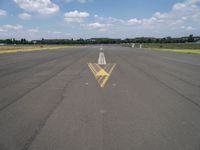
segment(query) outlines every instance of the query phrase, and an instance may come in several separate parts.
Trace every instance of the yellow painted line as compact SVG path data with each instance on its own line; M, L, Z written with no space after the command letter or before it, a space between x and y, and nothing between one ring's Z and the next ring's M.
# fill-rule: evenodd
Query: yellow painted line
M98 64L94 64L95 68L96 67L98 73L102 68L98 65Z
M100 84L104 87L105 84L109 78L111 74L113 69L114 69L115 65L112 66L112 65L108 68L109 74L108 72L109 76L108 76L104 79L102 84ZM110 71L109 72L109 70L110 70Z
M110 63L106 65L104 69L107 73L109 69L108 68L110 67Z
M112 72L116 65L115 63L109 72L110 76Z
M95 69L94 64L92 64L91 63L91 67L95 75L98 71Z
M91 67L93 71L94 75L96 75L98 71L97 70L95 66L95 64L90 64Z
M116 65L115 63L110 70L108 74L110 75L106 77L101 85L102 89L104 87L109 78L112 73L112 72L114 69Z
M92 64L90 64L88 65L91 70L93 73L96 79L96 73L97 73L95 69L94 69Z
M108 76L108 74L103 68L95 75L98 76Z
M98 69L101 70L102 68L98 65L100 64L95 64Z
M113 71L116 65L117 64L107 64L103 69L100 65L93 63L88 63L88 66L95 77L101 88L103 88L107 82Z
M95 74L94 70L93 69L89 63L88 65L93 74Z
M95 69L94 71L92 64L88 64L89 67L93 73L95 73Z
M106 65L106 67L104 69L107 73L110 67L110 64ZM101 82L104 77L103 76L99 78L98 81L101 85Z
M110 68L111 70L112 64L108 64L110 65L106 68L106 73L107 71L110 77L111 74L109 72ZM103 80L100 82L104 81L106 79ZM108 78L109 78L109 77L108 76ZM103 83L101 83L101 84L102 84Z
M112 66L112 64L108 64L108 65L109 66L105 67L105 71L108 72L109 72L109 71Z

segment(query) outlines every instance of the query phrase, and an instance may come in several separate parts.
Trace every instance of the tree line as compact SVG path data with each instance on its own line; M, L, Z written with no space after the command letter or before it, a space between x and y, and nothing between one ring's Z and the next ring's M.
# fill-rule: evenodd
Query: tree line
M32 40L30 41L24 38L17 40L15 38L7 39L0 39L0 43L3 44L113 44L132 43L179 43L196 42L200 42L200 36L193 36L192 34L186 37L173 38L173 37L156 38L152 37L140 37L134 38L120 39L104 38L100 38L82 39L46 39L42 38L41 40Z

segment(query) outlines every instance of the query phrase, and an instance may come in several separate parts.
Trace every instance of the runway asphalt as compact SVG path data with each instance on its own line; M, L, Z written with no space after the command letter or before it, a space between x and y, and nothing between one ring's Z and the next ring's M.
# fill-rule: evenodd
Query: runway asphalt
M0 150L200 150L200 55L181 54L166 52L159 52L142 49L136 49L118 46L107 46L92 46L54 50L4 54L0 54ZM99 53L103 52L101 61L111 65L97 65ZM105 86L101 87L103 81ZM94 73L100 70L99 74Z

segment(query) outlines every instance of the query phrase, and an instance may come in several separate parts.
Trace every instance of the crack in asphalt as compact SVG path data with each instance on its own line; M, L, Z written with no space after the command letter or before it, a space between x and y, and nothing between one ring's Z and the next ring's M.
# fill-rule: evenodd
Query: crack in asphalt
M85 69L85 67L82 67L84 68L80 70L78 74L73 76L65 85L61 93L62 93L61 96L60 100L57 103L52 109L46 117L38 126L33 134L27 141L24 145L24 147L20 150L27 150L29 149L31 145L39 134L40 134L42 130L46 124L46 123L48 120L58 107L63 101L66 96L64 95L67 91L70 86L73 82L74 81L81 78L81 74ZM78 59L79 61L88 55L89 52L87 53L80 59ZM65 69L61 71L61 72L65 70L67 67ZM77 60L76 63L78 62Z
M51 76L47 78L47 79L40 83L38 85L31 89L26 92L20 96L13 100L9 103L0 108L0 112L7 108L9 106L15 103L29 93L35 89L39 87L50 80L54 77L61 72L75 63L76 63L77 60L73 60L73 61L63 68L56 72ZM88 54L84 54L83 56L81 55L78 60L80 60L80 58L85 56L86 55Z
M160 83L169 89L177 94L182 97L189 102L195 105L196 106L197 106L199 112L200 110L200 104L196 102L190 98L186 96L174 88L168 85L164 82L162 81L154 75L149 73L143 69L135 65L134 65L127 60L121 56L118 56L120 59L126 62L131 66L143 73L148 77Z

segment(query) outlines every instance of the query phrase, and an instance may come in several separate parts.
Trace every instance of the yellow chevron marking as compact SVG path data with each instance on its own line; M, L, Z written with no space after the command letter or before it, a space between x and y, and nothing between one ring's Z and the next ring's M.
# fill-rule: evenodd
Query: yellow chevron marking
M103 68L99 65L95 63L88 63L88 67L89 67L92 73L93 73L101 88L104 88L113 71L116 65L117 64L108 64L103 67L105 68Z

